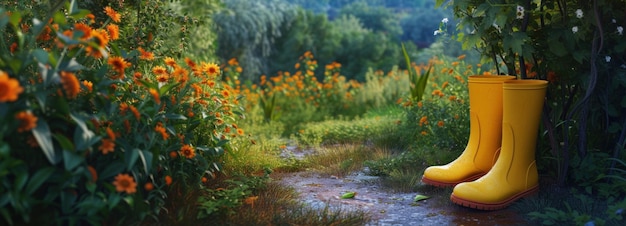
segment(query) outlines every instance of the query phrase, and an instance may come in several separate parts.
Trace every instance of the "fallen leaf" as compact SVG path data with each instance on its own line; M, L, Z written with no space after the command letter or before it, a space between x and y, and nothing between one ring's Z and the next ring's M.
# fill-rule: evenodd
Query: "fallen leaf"
M356 192L348 192L344 193L341 197L343 199L347 199L354 198L356 196Z
M414 201L416 202L424 200L430 198L430 197L422 195L419 195L419 194L415 196Z

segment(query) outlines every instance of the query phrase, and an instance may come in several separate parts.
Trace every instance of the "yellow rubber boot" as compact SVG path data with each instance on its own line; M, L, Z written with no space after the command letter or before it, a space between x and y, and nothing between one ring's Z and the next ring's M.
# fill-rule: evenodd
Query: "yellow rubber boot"
M468 181L472 181L479 178L488 172L494 164L497 157L497 151L500 147L501 141L502 105L502 85L504 81L515 79L515 76L470 76L468 82L470 113L470 132L468 142L464 151L457 159L443 166L432 166L427 168L424 173L422 179L424 183L440 187L454 186L459 183Z
M497 161L491 170L484 176L472 182L459 183L454 189L451 198L452 202L471 208L487 210L495 210L504 208L520 198L530 195L538 190L538 176L535 158L536 141L538 134L538 129L548 81L536 80L513 80L503 83L503 111L502 134L502 146Z

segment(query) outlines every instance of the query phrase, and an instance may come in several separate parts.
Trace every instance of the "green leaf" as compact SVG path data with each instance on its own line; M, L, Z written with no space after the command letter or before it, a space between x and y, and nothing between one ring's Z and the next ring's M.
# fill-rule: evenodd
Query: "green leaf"
M78 125L74 132L74 142L76 146L76 150L85 150L87 149L100 140L100 138L96 136L95 135L87 126L83 120L74 114L70 112L70 116L73 121Z
M119 193L111 193L108 200L107 201L109 209L110 210L111 210L115 207L116 207L120 200L121 200L121 195L120 197Z
M44 167L46 168L42 168L35 173L31 178L28 183L25 190L26 194L31 195L51 176L54 172L54 168L50 167Z
M9 17L6 13L6 10L0 8L0 30L4 30L5 26L9 23Z
M110 178L122 172L125 168L123 163L119 161L115 161L117 162L110 163L102 172L100 172L99 178L106 179Z
M144 167L144 170L147 174L149 171L152 166L152 161L153 155L151 152L142 150L138 152L140 158Z
M61 134L53 134L53 136L58 143L60 144L61 148L65 149L66 150L75 150L73 144L68 138Z
M418 196L417 194L414 198L414 202L416 202L428 199L431 197L427 196L426 196L418 194Z
M15 192L16 191L21 191L26 183L28 179L28 175L27 171L20 171L15 174L17 174L13 183Z
M62 26L67 24L67 21L65 16L63 12L62 11L58 11L54 13L53 18L54 22ZM59 34L60 32L56 33Z
M129 170L130 171L133 167L139 156L140 149L132 149L130 150L126 150L125 153L125 158L124 158L126 165L127 170Z
M64 150L63 152L64 166L67 171L71 171L79 165L84 161L84 158L80 155L79 155L74 152L68 150Z
M48 63L48 52L42 49L37 49L33 50L32 54L39 63L46 64Z
M170 119L185 120L188 118L184 116L185 115L171 113L167 113L166 115L165 113L165 118Z
M355 198L355 197L357 193L358 192L347 192L341 195L342 200L343 199L350 199Z
M22 13L18 11L14 12L12 12L12 13L9 17L9 21L12 26L14 26L14 28L18 28L19 26L19 21L20 23Z
M44 154L47 158L50 163L54 165L58 163L60 159L56 154L54 148L51 135L50 128L45 120L37 120L37 126L33 130L33 135L37 141Z

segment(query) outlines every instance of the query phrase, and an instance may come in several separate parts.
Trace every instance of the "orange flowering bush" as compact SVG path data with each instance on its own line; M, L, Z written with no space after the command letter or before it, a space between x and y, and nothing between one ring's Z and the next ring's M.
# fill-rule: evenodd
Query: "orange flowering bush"
M221 157L230 147L230 140L245 133L234 123L243 116L236 98L238 92L221 81L219 68L215 64L160 56L141 47L120 45L117 40L123 40L120 28L125 16L108 6L95 13L79 8L74 0L62 10L51 11L50 18L42 18L17 10L10 10L0 7L0 127L0 213L3 224L24 224L97 225L113 221L117 223L142 220L150 216L154 218L163 210L166 200L178 192L201 187L205 181L221 169Z
M437 150L437 156L444 156L453 157L458 155L466 143L469 132L469 103L467 85L467 78L471 75L490 74L490 71L481 72L481 65L471 65L463 61L464 54L456 59L440 59L435 57L429 61L428 65L413 65L417 71L426 70L431 67L432 71L427 83L422 100L417 102L412 98L401 99L397 102L406 108L406 121L402 126L407 127L402 131L412 131L411 135L407 134L405 139L411 139L405 143L418 147L428 147L425 149ZM425 152L422 157L431 164L440 164L452 159L442 159L428 158L433 152ZM450 150L449 155L443 155L440 150Z

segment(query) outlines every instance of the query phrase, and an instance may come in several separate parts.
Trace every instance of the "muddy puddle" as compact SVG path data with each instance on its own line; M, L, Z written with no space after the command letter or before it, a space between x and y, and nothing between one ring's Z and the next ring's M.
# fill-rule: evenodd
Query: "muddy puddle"
M356 172L344 177L328 176L320 174L314 171L303 171L305 172L285 173L276 175L275 180L287 186L293 187L300 195L301 201L313 207L320 207L340 208L344 210L360 210L369 213L372 219L368 226L411 225L529 225L524 219L511 208L495 211L480 211L459 206L449 201L449 193L451 189L442 191L427 185L421 185L420 192L408 193L396 193L384 188L380 178L367 175L363 172ZM346 199L340 197L347 192L356 192L355 198ZM414 201L414 197L419 194L431 197L421 201Z

